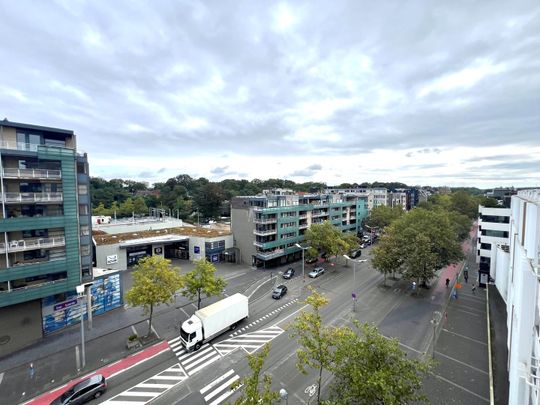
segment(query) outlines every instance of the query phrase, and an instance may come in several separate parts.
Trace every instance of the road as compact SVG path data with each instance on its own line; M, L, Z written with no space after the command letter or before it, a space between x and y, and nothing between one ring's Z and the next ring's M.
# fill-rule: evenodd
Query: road
M358 296L354 313L352 297L353 265L346 267L341 262L333 266L324 265L327 272L316 279L302 279L301 263L296 263L296 276L289 280L283 280L277 272L248 272L229 280L226 294L242 292L250 296L250 319L241 323L234 333L225 333L197 352L185 353L178 341L179 325L197 309L192 305L183 306L181 302L156 318L155 327L159 335L169 341L171 350L134 369L115 377L110 383L108 393L99 400L109 404L143 404L152 400L152 404L218 404L234 401L241 391L233 392L230 388L233 383L250 372L246 359L246 353L254 352L265 343L271 341L271 350L265 364L265 371L273 376L273 389L283 388L288 392L290 403L307 403L316 390L316 372L302 375L296 368L296 341L291 338L287 328L301 309L307 308L303 302L309 293L308 287L312 287L325 294L331 303L321 310L325 324L338 326L351 324L353 319L376 324L384 335L399 338L403 348L412 354L419 355L427 351L432 340L431 313L444 301L444 294L434 291L424 305L418 305L418 298L402 287L382 287L382 276L370 267L369 262L356 265L356 280ZM289 290L286 296L279 300L273 300L269 294L276 283L288 285ZM323 375L323 389L329 381L329 376ZM364 258L370 254L367 248L364 252Z

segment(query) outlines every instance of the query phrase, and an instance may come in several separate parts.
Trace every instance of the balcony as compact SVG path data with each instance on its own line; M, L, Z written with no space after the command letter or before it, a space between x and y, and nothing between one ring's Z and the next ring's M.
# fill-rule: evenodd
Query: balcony
M253 234L261 236L265 236L275 234L277 233L277 230L275 229L263 230L259 230L255 229L254 231L253 229Z
M28 151L37 152L38 146L41 146L37 144L30 144L22 142L13 142L1 141L0 144L0 148L5 149Z
M3 169L3 177L9 179L42 179L57 180L61 180L62 176L60 170L33 169L26 169L8 168Z
M328 212L320 211L314 211L312 214L312 216L313 218L318 217L328 216Z
M7 252L10 253L39 249L44 249L48 248L61 247L65 246L65 237L54 237L52 238L24 239L25 240L13 240L8 243L7 248ZM0 253L6 253L6 243L0 243Z
M298 227L298 229L304 229L308 228L308 224L306 223L302 224L301 223Z
M305 219L307 218L307 214L301 214L297 217L300 219Z
M284 255L284 249L277 249L270 252L257 252L256 255L259 258L265 260L271 259L277 257Z
M37 202L45 203L49 202L54 203L58 203L63 201L63 193L59 192L33 193L23 193L5 192L2 196L5 203L39 203Z
M270 224L277 223L277 218L255 218L254 221L254 223L259 224Z

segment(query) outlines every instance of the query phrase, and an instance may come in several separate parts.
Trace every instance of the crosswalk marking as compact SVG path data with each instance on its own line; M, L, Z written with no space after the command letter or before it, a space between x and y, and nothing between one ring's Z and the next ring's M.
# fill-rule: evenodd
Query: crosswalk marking
M273 326L261 330L236 336L213 345L216 350L223 356L228 354L237 348L242 347L247 353L252 353L261 347L266 343L272 340L284 332L284 330L277 326Z
M113 405L142 405L146 404L162 394L179 383L185 380L188 376L179 364L176 364L163 371L106 401L103 403Z
M194 374L210 364L221 358L220 353L211 345L207 343L201 346L201 348L197 351L186 351L178 337L168 341L169 345L178 359L180 365L186 372L190 376Z
M243 385L240 384L234 389L231 388L234 383L240 379L240 376L236 374L233 369L231 369L220 377L213 381L209 384L200 390L201 395L204 395L204 400L206 404L213 405L219 405L226 399L232 395Z
M253 326L279 312L285 308L293 304L299 300L296 298L279 307L270 313L263 316L244 327L229 335L231 338L243 332Z

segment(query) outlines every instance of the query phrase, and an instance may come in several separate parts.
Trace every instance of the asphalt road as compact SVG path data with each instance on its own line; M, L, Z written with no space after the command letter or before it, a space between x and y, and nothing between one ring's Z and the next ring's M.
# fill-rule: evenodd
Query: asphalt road
M413 355L419 355L427 351L432 340L431 314L444 298L435 291L426 305L418 305L417 298L402 287L382 286L383 277L369 266L369 262L356 265L356 277L353 277L353 263L346 267L341 263L334 266L323 264L327 272L316 279L302 278L301 263L294 264L296 275L292 280L283 280L278 272L285 270L288 266L272 271L253 270L239 273L230 279L225 294L240 292L250 295L250 319L241 323L234 334L228 332L213 340L210 345L194 353L184 353L178 344L179 325L195 311L194 305L179 297L176 305L164 310L156 317L154 327L161 337L169 340L174 350L127 372L121 379L111 381L109 391L102 401L113 404L145 403L146 398L144 393L150 391L159 392L159 379L168 375L171 366L179 362L184 373L181 382L153 399L153 404L215 404L233 402L240 391L231 393L230 387L232 383L250 372L246 361L246 352L255 351L267 341L271 341L271 350L265 364L265 371L273 375L273 389L284 388L288 393L290 403L308 403L315 393L316 370L306 375L300 373L296 367L296 341L291 338L287 328L301 309L306 307L303 301L309 293L308 286L314 287L328 297L331 302L321 311L326 325L350 325L353 319L378 325L385 336L398 337L403 347ZM281 300L272 300L271 291L275 284L286 284L290 290ZM353 313L352 284L356 279L357 302ZM323 392L331 377L323 375ZM370 249L365 249L362 258L367 258ZM130 389L131 396L120 395ZM204 301L203 305L207 305L216 299ZM306 275L311 267L306 265ZM157 381L153 389L152 382Z

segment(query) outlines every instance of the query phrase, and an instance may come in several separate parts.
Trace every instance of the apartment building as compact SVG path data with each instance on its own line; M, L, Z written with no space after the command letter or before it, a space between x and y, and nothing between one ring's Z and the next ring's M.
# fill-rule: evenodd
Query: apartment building
M496 259L494 277L496 286L506 303L508 334L507 338L509 383L509 405L540 404L540 190L521 190L511 197L508 249L503 246L496 249Z
M489 281L489 277L493 277L496 248L498 246L509 246L510 216L510 208L490 208L479 205L479 216L477 236L477 250L476 261L479 265L479 278L480 285L484 285Z
M362 220L367 216L367 199L354 194L311 194L299 195L289 191L281 190L277 193L269 191L264 195L236 197L231 200L231 227L235 243L241 262L250 263L255 266L272 266L286 263L301 258L301 250L295 244L303 242L305 232L311 225L329 221L344 232L351 232L358 233L361 229Z
M76 300L65 304L67 294L74 293L76 286L92 280L91 212L89 191L90 187L87 156L76 152L76 138L73 131L12 122L6 120L0 121L0 188L2 196L0 253L0 356L38 340L46 331L45 320L48 305L54 308L56 302L64 302L63 306L75 306Z

